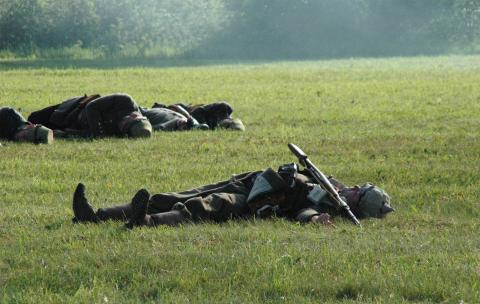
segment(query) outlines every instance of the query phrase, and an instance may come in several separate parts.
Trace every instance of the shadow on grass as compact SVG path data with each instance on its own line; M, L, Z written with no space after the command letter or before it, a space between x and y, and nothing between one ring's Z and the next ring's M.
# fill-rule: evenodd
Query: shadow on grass
M180 67L190 67L239 64L252 63L257 63L260 61L251 60L249 61L231 60L177 59L135 58L126 58L122 59L0 59L0 70L4 71L8 70L23 69L37 69L41 68L56 69L77 69L75 68L102 69L137 68ZM262 61L260 62L264 63L267 61Z

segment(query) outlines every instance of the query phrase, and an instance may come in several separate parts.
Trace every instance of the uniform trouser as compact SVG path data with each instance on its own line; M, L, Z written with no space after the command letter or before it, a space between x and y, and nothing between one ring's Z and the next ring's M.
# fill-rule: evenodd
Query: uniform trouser
M179 202L184 204L192 216L192 221L208 221L223 222L229 219L248 216L250 213L246 201L254 179L259 172L251 172L233 176L231 180L221 182L177 193L165 193L153 195L150 199L147 211L148 214L156 214L170 211L175 204ZM97 215L100 220L120 220L129 218L132 214L132 206L129 204L107 208L102 208L97 211Z
M24 126L29 125L28 121L18 112L14 109L9 107L0 108L0 138L4 138L10 140L14 140L16 134L20 128Z

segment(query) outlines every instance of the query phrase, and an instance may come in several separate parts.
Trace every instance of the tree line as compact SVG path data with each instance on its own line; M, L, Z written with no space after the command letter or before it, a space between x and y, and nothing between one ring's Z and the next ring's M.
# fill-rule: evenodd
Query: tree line
M0 0L0 49L23 55L39 53L45 50L90 50L99 56L182 56L208 58L313 58L359 56L389 56L427 54L439 54L451 52L478 52L480 48L480 0L289 0L182 0Z

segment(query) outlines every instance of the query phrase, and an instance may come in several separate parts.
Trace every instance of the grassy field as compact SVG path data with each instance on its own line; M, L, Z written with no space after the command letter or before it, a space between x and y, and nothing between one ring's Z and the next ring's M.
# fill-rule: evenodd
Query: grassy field
M57 141L51 146L5 143L0 148L0 303L293 303L395 303L410 302L478 303L480 299L479 161L480 157L480 56L461 57L413 58L234 64L204 64L197 66L183 64L137 67L133 64L119 68L99 63L103 68L65 68L49 62L0 62L0 104L18 107L25 114L75 95L99 93L128 92L142 105L149 106L156 101L167 103L186 101L194 103L228 100L248 129L243 133L223 131L205 132L157 133L149 140L110 139L91 141ZM139 188L145 187L152 193L183 189L229 178L230 174L277 166L296 160L287 147L288 141L298 144L323 171L349 184L371 181L387 190L397 211L384 220L366 220L362 229L336 218L336 229L294 223L283 220L229 222L221 225L207 224L127 231L117 222L94 225L72 225L71 196L78 181L86 183L88 196L97 207L127 202Z

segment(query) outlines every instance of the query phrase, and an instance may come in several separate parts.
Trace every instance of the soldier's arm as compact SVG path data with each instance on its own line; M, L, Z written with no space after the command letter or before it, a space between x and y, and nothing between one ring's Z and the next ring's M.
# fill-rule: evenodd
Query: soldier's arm
M331 222L331 218L330 214L326 213L321 213L317 215L314 215L310 220L310 222L317 224L328 225L326 226L331 226L335 227L335 225Z
M306 208L301 210L294 216L295 220L296 220L302 223L311 223L329 225L333 226L333 223L331 221L331 217L329 213L321 212L313 208Z
M93 137L97 137L103 135L102 119L101 112L105 107L105 99L103 97L89 103L85 108L87 120L90 132ZM108 101L106 104L110 104Z
M186 124L187 122L186 117L185 119L179 118L175 118L164 123L153 125L153 130L157 131L161 130L162 131L173 131L181 129L181 124Z
M113 107L116 103L116 99L118 95L108 95L103 97L98 98L88 104L85 109L90 132L92 136L97 137L103 135L102 117L102 113L107 111Z
M170 106L171 109L178 113L182 115L187 119L186 121L186 125L182 127L184 128L182 129L191 129L191 128L199 125L198 121L192 116L190 114L185 108L180 105L177 104L175 105ZM183 120L182 123L183 125Z

